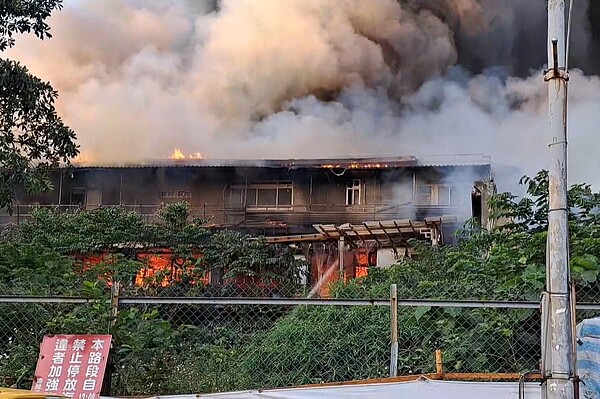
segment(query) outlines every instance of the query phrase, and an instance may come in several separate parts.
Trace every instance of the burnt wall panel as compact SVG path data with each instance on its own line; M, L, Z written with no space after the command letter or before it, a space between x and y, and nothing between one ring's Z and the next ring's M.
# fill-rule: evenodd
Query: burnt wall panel
M312 225L320 223L361 223L365 221L410 218L421 219L426 216L470 214L470 191L475 180L488 177L490 167L425 167L394 169L301 169L241 167L137 167L105 169L73 169L64 173L61 204L82 204L87 210L99 205L126 205L145 214L152 215L160 205L184 200L191 203L195 216L213 217L210 222L272 234L313 231ZM277 183L293 184L293 207L280 206L246 207L240 202L233 206L233 186L243 187L247 185ZM19 198L28 203L58 204L58 174L54 174L55 189L50 193L29 197L20 194ZM348 207L348 181L360 181L360 202ZM420 200L429 198L429 203L413 203L413 175L418 189L425 189L426 195L421 195ZM458 185L465 189L465 210L447 199L463 195L453 187Z
M225 190L229 185L234 175L231 170L223 169L203 169L190 170L190 181L189 185L192 191L192 196L191 201L192 205L198 207L206 205L212 207L223 207L226 194Z
M328 192L327 196L329 205L346 205L346 178L334 176L331 183L328 187Z
M160 202L160 192L159 188L162 180L164 180L164 171L160 168L141 168L137 169L123 169L122 198L123 205L158 205Z
M312 188L308 189L312 191L311 198L311 204L318 205L326 205L330 203L329 194L333 189L335 185L332 181L331 177L327 171L318 170L313 172L312 177Z
M307 209L311 202L310 193L310 172L305 170L296 170L289 173L290 178L293 183L293 205L299 209Z
M417 170L416 179L417 204L422 205L428 202L441 205L448 203L459 206L470 207L471 193L474 182L487 176L489 169L475 166L467 166L465 167L442 167L422 168ZM431 196L430 201L425 197Z
M15 203L26 204L54 205L59 202L59 194L61 189L60 184L60 172L50 172L49 177L52 186L50 190L44 192L32 193L28 193L24 188L17 188L15 191Z
M318 206L320 205L335 206L343 206L347 205L347 185L350 180L358 180L360 183L360 204L365 205L375 205L381 203L382 199L382 188L378 171L340 170L321 170L313 173L312 186L311 204Z
M381 176L381 185L382 199L381 203L399 205L413 205L413 188L414 170L393 170L393 171L384 171Z
M121 178L122 172L118 170L108 170L99 172L99 176L101 183L101 188L102 192L101 199L102 205L119 205L121 200Z
M363 198L364 202L363 203L367 205L371 205L380 204L382 198L381 191L381 187L379 181L376 176L367 176L362 179L363 183L364 193Z

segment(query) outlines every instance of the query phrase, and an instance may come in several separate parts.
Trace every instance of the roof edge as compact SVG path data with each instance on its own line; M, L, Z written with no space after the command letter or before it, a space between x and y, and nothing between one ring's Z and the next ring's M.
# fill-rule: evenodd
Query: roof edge
M491 156L479 154L457 154L455 155L431 155L417 156L413 155L399 156L381 156L337 158L293 159L176 159L165 159L142 161L135 163L112 163L101 164L72 162L71 167L77 169L114 169L137 168L174 167L209 168L227 168L225 167L304 169L381 169L411 167L452 166L491 166Z

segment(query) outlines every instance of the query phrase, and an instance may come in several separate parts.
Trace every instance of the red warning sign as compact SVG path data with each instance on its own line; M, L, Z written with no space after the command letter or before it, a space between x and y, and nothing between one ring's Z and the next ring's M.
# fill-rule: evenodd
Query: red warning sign
M111 343L111 335L56 335L44 337L41 347L35 374L32 390L38 392L53 393L79 399L99 399Z

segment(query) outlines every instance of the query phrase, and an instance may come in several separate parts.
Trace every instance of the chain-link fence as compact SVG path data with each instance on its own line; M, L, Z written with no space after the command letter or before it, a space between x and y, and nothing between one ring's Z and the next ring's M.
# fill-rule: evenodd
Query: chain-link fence
M114 395L170 394L196 392L213 392L386 377L390 375L392 323L390 300L249 298L175 297L159 297L121 296L112 306L109 298L0 296L0 383L30 387L40 343L44 335L56 333L110 333L114 336L109 367L110 380L105 385L106 393ZM436 373L435 350L442 350L444 372L477 373L513 373L537 370L540 357L540 311L536 302L490 302L399 299L397 310L397 375ZM590 318L598 313L592 305L581 315ZM112 317L116 303L118 316Z

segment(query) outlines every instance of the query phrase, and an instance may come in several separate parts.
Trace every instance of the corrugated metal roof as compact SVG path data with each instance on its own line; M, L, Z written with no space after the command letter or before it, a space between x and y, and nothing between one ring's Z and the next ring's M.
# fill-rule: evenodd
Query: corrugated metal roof
M491 156L479 154L457 154L455 155L428 155L418 156L418 166L428 167L429 166L459 166L463 165L470 166L482 165L481 166L491 165Z
M410 167L445 166L465 166L490 165L491 160L489 156L479 155L439 155L435 156L396 156L374 157L338 158L304 159L182 159L172 159L152 160L144 162L128 163L99 164L73 163L73 167L78 169L135 168L178 167L203 168L242 168L274 168L297 169L380 169Z

